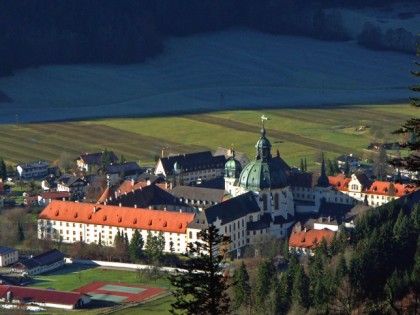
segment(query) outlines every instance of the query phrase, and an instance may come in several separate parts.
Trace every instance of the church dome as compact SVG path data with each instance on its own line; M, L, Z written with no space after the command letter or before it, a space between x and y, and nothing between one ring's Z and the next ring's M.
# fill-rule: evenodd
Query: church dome
M264 126L261 131L261 136L255 145L257 152L255 159L246 165L240 174L239 185L243 188L254 191L269 189L283 188L289 185L289 179L286 172L285 166L281 163L279 159L273 159L271 155L271 144L265 135Z
M232 155L226 163L225 166L225 177L234 178L239 178L242 168L241 163L237 160L235 158L235 153L233 149L232 150Z

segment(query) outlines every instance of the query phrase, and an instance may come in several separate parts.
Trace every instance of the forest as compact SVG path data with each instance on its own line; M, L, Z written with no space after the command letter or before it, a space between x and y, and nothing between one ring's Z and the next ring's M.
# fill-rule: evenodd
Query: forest
M396 0L342 1L274 0L192 0L127 0L123 1L109 0L74 1L62 0L1 0L0 23L0 76L10 75L17 69L47 64L92 63L108 63L123 64L143 61L164 51L164 36L184 36L195 33L216 31L238 26L243 26L270 33L308 36L328 40L346 40L350 37L343 28L340 13L325 10L337 7L360 8L365 7L379 7L400 2ZM410 52L416 48L410 44L414 35L403 29L392 29L384 35L376 26L366 25L365 30L360 34L359 43L372 49L387 49ZM416 2L408 0L404 3Z

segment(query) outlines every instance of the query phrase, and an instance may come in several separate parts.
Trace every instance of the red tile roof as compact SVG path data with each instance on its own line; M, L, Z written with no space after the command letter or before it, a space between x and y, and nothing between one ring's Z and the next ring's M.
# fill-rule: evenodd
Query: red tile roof
M351 180L351 178L346 178L344 174L340 174L335 177L332 176L328 176L329 183L336 189L342 191L348 191L348 184Z
M18 299L23 300L27 302L31 301L38 302L51 303L65 305L75 305L84 294L77 292L67 292L51 290L23 287L16 286L0 285L0 298L6 298L7 292L11 291L13 294L13 299Z
M297 232L293 230L290 236L289 241L289 246L294 247L303 248L307 248L311 249L315 248L319 245L324 237L328 244L330 244L335 232L328 230L302 230L301 232Z
M40 214L38 218L39 219L91 224L131 228L158 231L180 233L185 233L187 226L194 218L194 213L187 213L157 210L152 210L137 208L133 208L105 205L101 205L90 203L82 203L53 200Z
M363 188L362 193L366 194L381 195L387 195L391 196L390 191L391 182L375 181L368 186ZM349 182L353 179L349 178L345 178L344 174L340 174L335 177L331 176L328 177L330 184L336 189L340 191L349 191L349 186L348 188ZM395 195L392 196L401 197L412 192L419 189L412 185L393 183Z

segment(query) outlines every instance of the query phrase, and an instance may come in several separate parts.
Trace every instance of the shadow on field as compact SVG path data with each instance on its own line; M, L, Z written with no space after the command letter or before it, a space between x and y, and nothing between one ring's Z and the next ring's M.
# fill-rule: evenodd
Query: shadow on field
M62 267L56 270L43 274L43 276L66 275L64 274L67 274L80 272L82 271L92 269L98 267L94 265L74 264L67 264Z

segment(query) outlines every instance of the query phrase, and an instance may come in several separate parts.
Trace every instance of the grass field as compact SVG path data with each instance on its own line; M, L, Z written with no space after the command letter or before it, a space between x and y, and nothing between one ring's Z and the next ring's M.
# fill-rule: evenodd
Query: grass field
M310 168L321 150L331 158L340 154L354 153L363 157L364 150L371 141L389 141L397 139L389 133L414 114L409 106L404 105L366 105L325 108L246 110L219 112L204 114L147 118L112 118L84 121L61 122L11 125L0 125L0 155L9 163L43 160L53 163L63 156L74 158L85 152L93 152L105 149L113 150L118 156L123 153L127 160L140 161L141 165L153 165L155 156L161 154L161 149L165 148L164 153L183 153L234 146L238 151L244 151L251 159L255 154L254 145L259 136L260 128L260 116L264 114L272 119L266 123L267 135L273 146L273 155L277 149L289 164L298 166L301 158L306 158ZM369 126L363 131L355 131L359 126Z
M153 277L148 275L143 275L139 278L138 271L109 270L82 265L66 265L64 267L44 275L35 276L33 282L29 287L44 288L54 288L55 290L72 291L86 285L97 281L139 285L168 289L169 287L169 282L164 274ZM170 304L173 299L172 296L161 298L132 308L121 310L114 314L147 314L151 315L158 314L169 314ZM92 308L94 309L73 310L72 313L88 314L89 315L99 314L109 310L109 308ZM50 309L45 312L41 312L41 314L55 314L59 315L67 313L69 311Z

